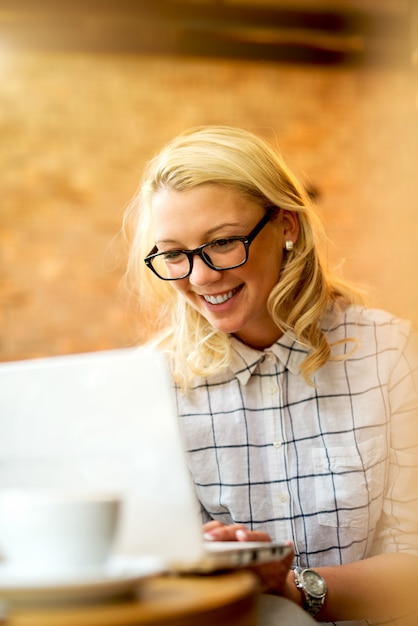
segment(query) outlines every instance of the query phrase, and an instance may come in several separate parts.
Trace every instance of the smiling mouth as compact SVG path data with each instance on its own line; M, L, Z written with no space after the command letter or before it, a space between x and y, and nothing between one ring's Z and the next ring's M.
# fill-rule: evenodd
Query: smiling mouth
M238 291L238 287L232 290L231 290L224 294L215 296L209 295L203 295L204 300L209 303L215 305L221 304L227 301L232 298L234 294Z

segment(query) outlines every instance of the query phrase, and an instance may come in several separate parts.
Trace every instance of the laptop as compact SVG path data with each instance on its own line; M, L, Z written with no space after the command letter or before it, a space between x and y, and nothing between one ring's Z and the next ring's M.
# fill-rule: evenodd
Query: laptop
M41 488L116 492L121 495L123 504L115 551L119 555L151 555L162 560L166 570L203 573L234 568L283 558L291 550L286 543L205 542L203 538L200 510L189 473L177 419L174 392L165 359L149 346L27 360L0 364L0 488Z

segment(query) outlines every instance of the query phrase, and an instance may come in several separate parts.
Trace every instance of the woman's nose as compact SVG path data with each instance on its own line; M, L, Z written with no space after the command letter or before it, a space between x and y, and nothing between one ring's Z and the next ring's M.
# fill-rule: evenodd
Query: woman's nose
M215 282L221 278L221 271L210 268L200 257L196 255L193 260L193 266L191 274L189 275L189 279L190 283L196 286L201 286L209 284Z

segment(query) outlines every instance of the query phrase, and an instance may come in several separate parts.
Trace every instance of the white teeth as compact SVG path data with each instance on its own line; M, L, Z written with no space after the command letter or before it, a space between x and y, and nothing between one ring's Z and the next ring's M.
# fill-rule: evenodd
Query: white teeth
M206 301L212 304L221 304L225 302L231 298L234 294L236 290L231 290L226 294L215 296L205 295L203 296L205 300Z

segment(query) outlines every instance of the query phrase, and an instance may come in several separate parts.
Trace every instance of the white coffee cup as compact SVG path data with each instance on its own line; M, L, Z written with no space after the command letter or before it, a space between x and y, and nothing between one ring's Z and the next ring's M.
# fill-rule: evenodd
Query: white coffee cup
M8 489L0 491L0 549L6 566L11 572L28 576L65 576L82 571L94 570L103 567L111 553L116 535L120 501L118 497L99 494L59 493L49 491Z

